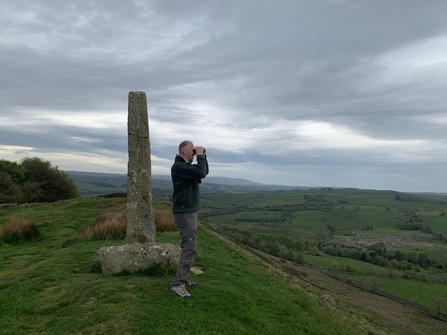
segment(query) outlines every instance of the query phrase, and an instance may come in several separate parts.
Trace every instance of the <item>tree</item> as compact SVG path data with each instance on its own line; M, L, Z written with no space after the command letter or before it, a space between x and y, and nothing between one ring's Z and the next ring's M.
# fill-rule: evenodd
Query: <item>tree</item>
M336 226L331 224L330 224L326 226L328 227L327 228L330 232L332 235L336 230Z
M24 182L25 180L25 171L23 167L19 164L17 162L13 162L2 159L0 161L0 172L5 172L9 174L14 184L20 184Z
M278 256L277 255L279 254L280 248L279 244L272 241L268 241L265 245L263 252L264 251L272 255Z
M313 239L307 239L305 242L305 246L306 250L310 250L311 248L315 246L315 247L318 246L318 241L317 241Z
M419 254L417 251L410 251L409 255L408 256L408 262L415 264L415 265L418 264Z
M398 250L394 253L393 258L393 259L397 260L399 262L403 261L402 260L402 253Z
M421 268L426 268L432 263L429 260L428 255L427 253L421 253L418 258L417 263Z
M397 269L399 265L399 263L396 259L392 259L390 262L390 265L395 269Z
M13 182L13 180L11 176L8 172L4 170L0 170L0 203L14 203L19 202L22 196L22 193L19 186Z
M37 157L32 158L24 158L21 163L21 164L25 171L26 181L30 183L36 183L38 184L33 184L39 197L34 201L43 202L53 202L59 200L74 198L80 196L77 187L67 174L59 170L57 166L52 167L50 162L41 159Z
M304 241L301 239L298 240L297 239L292 247L293 248L299 251L301 251L305 249L305 241Z
M387 251L386 246L384 243L380 242L378 243L372 244L369 246L368 246L367 250L371 250L375 252L378 256L379 255L383 257L386 257L387 255Z
M39 199L41 199L43 195L43 191L40 187L40 182L26 181L21 185L22 197L21 202L39 202Z

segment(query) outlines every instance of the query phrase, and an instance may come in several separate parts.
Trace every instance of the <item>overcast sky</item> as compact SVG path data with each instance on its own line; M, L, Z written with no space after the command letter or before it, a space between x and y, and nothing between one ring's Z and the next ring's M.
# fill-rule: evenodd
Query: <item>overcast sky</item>
M25 157L40 157L65 170L117 173L127 173L127 112L129 91L142 91L147 94L153 174L168 174L180 142L185 139L206 147L211 175L246 179L269 184L346 187L403 191L447 192L447 1L443 0L320 0L158 0L75 0L0 0L0 158L18 162Z

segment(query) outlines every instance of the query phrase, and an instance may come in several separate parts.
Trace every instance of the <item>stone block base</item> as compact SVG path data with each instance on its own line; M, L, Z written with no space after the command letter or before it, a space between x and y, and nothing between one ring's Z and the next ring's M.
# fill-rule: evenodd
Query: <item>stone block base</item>
M103 274L116 274L125 271L132 273L140 271L144 271L156 266L162 266L171 269L176 269L180 255L180 246L166 243L157 243L151 242L146 244L135 243L118 246L113 246L100 248L96 254L95 260L101 264L101 269Z

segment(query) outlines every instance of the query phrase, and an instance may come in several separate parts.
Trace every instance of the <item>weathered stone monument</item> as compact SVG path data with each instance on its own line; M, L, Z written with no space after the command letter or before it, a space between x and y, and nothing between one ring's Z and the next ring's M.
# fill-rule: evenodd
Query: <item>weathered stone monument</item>
M129 92L128 109L128 149L129 155L127 181L127 202L126 211L127 227L125 240L126 244L122 246L103 247L97 251L95 260L101 264L102 273L119 273L124 271L131 272L143 271L155 266L162 266L172 269L176 269L180 253L180 246L176 245L155 243L156 237L156 227L154 221L154 213L152 197L149 127L146 96L145 92Z
M128 102L128 149L129 153L127 183L127 201L126 218L127 220L126 243L130 243L137 242L141 243L150 242L155 242L156 229L154 223L151 180L151 164L150 151L149 128L146 94L143 92L130 92Z

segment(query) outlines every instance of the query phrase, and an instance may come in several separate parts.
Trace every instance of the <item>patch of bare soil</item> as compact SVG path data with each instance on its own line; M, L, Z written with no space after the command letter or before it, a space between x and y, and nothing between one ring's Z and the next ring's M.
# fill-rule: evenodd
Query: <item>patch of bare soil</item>
M386 235L386 236L367 238L355 238L355 242L360 246L368 247L370 245L378 243L384 243L388 247L395 247L412 245L419 246L433 246L434 244L421 237L413 237L401 235Z

